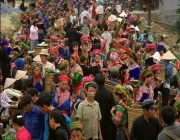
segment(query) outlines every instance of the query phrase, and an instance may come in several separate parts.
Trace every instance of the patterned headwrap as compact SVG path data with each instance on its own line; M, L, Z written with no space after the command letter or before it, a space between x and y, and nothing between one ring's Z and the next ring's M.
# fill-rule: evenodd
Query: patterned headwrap
M83 76L82 83L83 85L88 82L92 82L93 80L91 76L85 76L84 78Z
M145 77L149 77L153 76L153 74L151 70L152 69L144 69L141 76L141 80L144 81L145 79Z
M60 76L59 76L58 80L61 81L65 81L70 82L70 78L68 76L62 75Z
M72 79L72 83L73 85L77 85L81 83L83 76L84 75L81 75L77 70L74 74L73 78Z
M97 55L95 54L100 55L101 51L98 49L94 49L92 53L93 56Z
M131 79L130 84L133 88L140 88L141 84L141 81L137 80L132 80Z
M12 54L16 57L18 58L19 57L19 53L16 51L12 51L11 54Z
M61 70L65 70L66 68L69 64L69 62L67 60L63 60L60 64L59 69Z
M70 125L70 131L71 131L76 128L78 128L82 129L82 123L79 121L75 121L77 122L72 122Z
M22 40L26 39L26 35L21 35L20 38Z
M50 41L53 42L57 42L58 41L58 37L54 35L50 36Z
M117 52L111 52L110 55L110 59L113 61L113 65L116 66L117 66L117 60L118 56Z
M80 42L89 41L89 36L87 35L83 35L80 40L82 41Z
M51 48L50 47L50 52L54 52L57 53L58 52L58 48L59 47L55 46Z
M132 59L137 59L137 55L133 52L132 51L129 55L129 57L134 58Z
M177 112L180 112L180 100L179 100L174 103L174 107Z
M98 33L99 34L100 34L100 30L96 27L94 28L94 32Z
M33 66L36 67L42 68L42 64L37 62L33 62Z
M130 47L128 46L124 46L126 47L124 49L126 53L128 56L131 52L132 51ZM129 43L125 44L127 45Z
M79 57L77 52L75 52L70 56L78 63L79 63Z
M122 54L120 57L121 60L127 59L129 57L125 54Z
M156 70L160 70L161 68L161 66L157 64L155 64L151 66L152 73L153 72Z

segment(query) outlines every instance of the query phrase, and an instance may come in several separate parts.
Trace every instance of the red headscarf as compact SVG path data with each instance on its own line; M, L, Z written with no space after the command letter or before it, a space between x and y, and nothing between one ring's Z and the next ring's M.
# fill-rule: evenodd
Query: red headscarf
M57 46L50 48L50 52L53 52L57 53L58 51L58 50Z
M70 82L70 78L68 76L62 75L60 76L59 76L58 80L61 81L65 81Z

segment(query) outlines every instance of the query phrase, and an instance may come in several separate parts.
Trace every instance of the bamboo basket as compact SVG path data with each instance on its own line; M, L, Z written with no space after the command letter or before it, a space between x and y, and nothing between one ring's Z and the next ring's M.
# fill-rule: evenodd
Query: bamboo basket
M75 118L77 111L78 107L81 102L77 102L76 104L75 102L74 109L75 110L73 110L71 115L70 118L72 122L77 121L76 116Z
M130 108L129 107L127 111L128 113L128 131L131 132L131 129L135 118L136 118L143 114L143 109L142 109L140 104L138 103L133 103L131 107Z
M114 90L115 86L110 86L112 85L105 84L105 88L112 92L112 93L115 103L117 102L115 95L115 94Z
M52 91L53 85L54 75L56 74L52 73L46 73L45 76L45 91L50 93Z
M104 15L100 14L99 15L98 23L99 21L101 23L103 20L103 16Z
M15 104L10 106L11 119L16 113L22 113L23 115L23 109L19 109L18 107L18 103Z
M33 75L33 67L27 66L26 67L26 68L28 76L29 77Z
M166 81L165 76L165 66L162 66L161 64L160 75L160 76L164 82Z
M39 54L42 48L43 50L43 47L36 47L34 48L35 54L35 55L39 55Z
M113 31L114 31L115 26L116 22L110 22L109 27L110 25L110 30Z

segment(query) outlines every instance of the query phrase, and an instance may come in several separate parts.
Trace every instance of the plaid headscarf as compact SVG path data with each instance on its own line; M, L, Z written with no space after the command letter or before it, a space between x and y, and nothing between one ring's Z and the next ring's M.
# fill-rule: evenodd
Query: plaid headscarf
M82 129L82 123L79 121L75 121L77 122L72 122L70 125L70 131L71 131L76 128L78 128Z

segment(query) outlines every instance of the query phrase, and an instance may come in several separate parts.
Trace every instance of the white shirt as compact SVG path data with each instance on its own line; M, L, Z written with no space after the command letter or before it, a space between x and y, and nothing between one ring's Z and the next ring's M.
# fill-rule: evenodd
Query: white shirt
M9 98L12 98L14 96L18 98L19 98L23 95L21 95L21 91L9 88L7 89L5 89L4 92Z
M71 15L70 17L70 21L72 24L74 18L75 20L76 18L76 16Z
M6 94L3 92L1 92L0 95L0 112L3 107L7 109L7 108L11 107L10 106L9 102L12 102L12 100L8 98Z
M89 21L91 19L90 16L89 12L85 10L79 15L81 16L79 16L81 24L83 24L83 17L86 16Z
M36 25L36 28L33 24L30 28L30 39L33 40L37 40L38 38L38 29Z
M105 54L106 56L109 50L109 44L110 44L112 40L112 36L108 31L104 31L106 32L103 32L101 36L103 39L107 39L107 41L105 47Z

